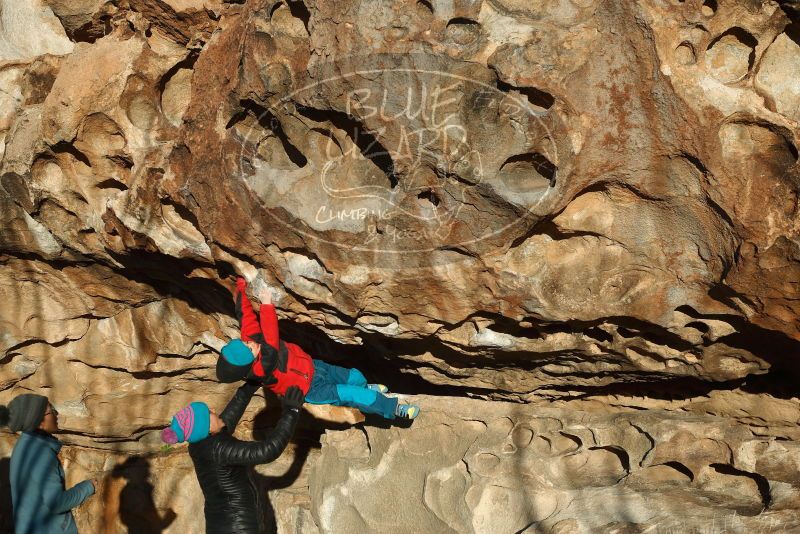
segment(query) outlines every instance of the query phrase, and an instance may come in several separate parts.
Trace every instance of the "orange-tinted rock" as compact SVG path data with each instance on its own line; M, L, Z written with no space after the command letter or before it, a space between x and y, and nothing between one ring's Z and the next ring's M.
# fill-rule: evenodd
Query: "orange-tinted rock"
M0 403L23 391L46 391L62 414L62 425L95 466L121 454L152 455L160 449L157 432L180 406L199 398L221 408L235 387L215 381L217 350L237 332L230 293L237 273L273 290L284 335L316 356L359 368L402 393L455 394L499 401L554 402L564 413L524 422L506 414L460 422L415 423L401 454L388 446L399 438L392 429L376 438L387 456L423 458L427 472L402 471L397 483L436 490L420 496L433 513L421 518L388 514L400 523L419 519L418 530L488 531L494 505L504 509L504 527L517 532L552 515L551 531L601 531L628 526L601 508L627 497L641 529L675 526L645 518L644 492L660 491L681 506L723 506L718 497L741 486L735 509L750 514L765 503L761 476L775 484L775 500L787 511L798 501L790 446L741 444L750 439L798 441L796 387L800 371L800 252L797 90L797 11L792 2L626 2L488 0L481 2L393 1L50 0L0 1L0 292ZM608 420L570 430L568 413L579 408L593 412L644 411L653 425L676 412L720 418L740 425L734 438L677 425L643 431ZM521 494L470 483L471 475L501 480L512 457L554 492ZM279 493L282 521L306 521L328 531L340 525L311 505L304 487ZM327 442L341 449L334 480L367 455L360 433ZM371 425L350 409L310 408L321 412L317 426ZM340 520L354 531L377 525L378 505L367 512L346 502ZM196 490L177 505L159 496L149 522L169 521L169 509L198 508ZM128 509L113 496L128 487L116 480L102 500L110 518ZM159 459L153 465L191 479L187 465ZM438 446L457 452L476 443L451 462L436 456ZM90 517L104 517L100 530L120 527L94 507ZM170 528L194 531L179 515ZM467 495L479 514L470 516L462 505ZM346 487L322 486L314 498Z

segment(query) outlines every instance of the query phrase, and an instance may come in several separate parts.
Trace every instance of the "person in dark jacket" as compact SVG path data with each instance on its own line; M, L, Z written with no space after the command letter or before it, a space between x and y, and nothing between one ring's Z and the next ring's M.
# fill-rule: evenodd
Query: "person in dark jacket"
M24 394L14 398L7 407L0 405L0 425L8 426L13 432L23 432L15 445L10 459L10 478L15 534L63 533L74 534L78 532L71 510L80 505L96 491L92 480L84 481L69 489L65 490L65 473L57 456L63 444L51 434L58 432L57 412L44 395Z
M363 374L357 369L350 369L332 365L318 359L313 359L298 345L280 340L278 329L278 321L269 289L265 287L258 296L261 303L258 319L246 294L247 283L240 276L236 283L235 303L237 316L241 326L241 339L233 339L223 347L216 369L218 379L222 382L232 382L248 378L258 378L268 389L281 396L289 386L298 386L305 395L305 401L312 404L326 404L354 407L365 413L377 414L387 419L401 418L415 419L421 410L416 404L398 403L398 399L386 396L388 388L381 384L369 384Z
M232 435L247 406L258 387L258 383L246 382L237 392L219 416L204 403L194 402L177 413L173 418L170 426L162 431L162 440L170 444L189 441L189 451L205 501L204 511L206 523L206 532L213 534L256 534L261 532L262 500L252 478L252 466L271 462L281 455L294 431L304 397L298 387L289 388L283 400L283 413L275 428L261 441L241 441Z

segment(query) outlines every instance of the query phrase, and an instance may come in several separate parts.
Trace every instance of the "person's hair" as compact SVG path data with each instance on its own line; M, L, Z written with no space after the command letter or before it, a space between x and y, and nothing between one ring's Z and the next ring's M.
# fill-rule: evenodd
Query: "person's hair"
M220 356L217 361L216 370L218 381L224 383L230 383L243 380L248 376L253 364L239 365L230 364L223 356Z
M7 406L3 405L0 405L0 427L4 427L8 426L10 417L10 412Z

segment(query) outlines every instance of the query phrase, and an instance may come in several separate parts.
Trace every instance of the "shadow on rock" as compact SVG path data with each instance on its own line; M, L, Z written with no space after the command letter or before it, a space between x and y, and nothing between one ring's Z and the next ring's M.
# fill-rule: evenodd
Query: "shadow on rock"
M310 417L306 413L302 413L296 432L289 447L293 447L294 454L291 464L285 472L278 476L268 476L257 473L253 468L251 475L261 497L262 520L265 527L263 531L269 534L277 533L277 521L275 510L270 501L268 492L290 487L297 481L301 474L312 449L320 448L320 438L324 431L314 419ZM253 439L258 441L266 439L270 432L275 426L281 415L280 402L277 398L270 395L267 401L269 407L258 413L253 422Z
M163 532L176 518L175 512L171 509L167 510L162 516L156 507L153 494L154 488L150 481L150 463L147 458L134 456L119 464L113 469L111 477L125 479L126 483L119 496L119 514L121 522L127 527L129 534L150 534Z

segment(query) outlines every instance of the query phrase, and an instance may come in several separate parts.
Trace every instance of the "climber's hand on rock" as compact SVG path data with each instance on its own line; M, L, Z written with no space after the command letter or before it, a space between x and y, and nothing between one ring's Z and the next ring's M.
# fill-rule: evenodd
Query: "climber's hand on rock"
M270 288L266 285L262 285L257 295L258 300L263 304L272 304L272 292Z
M241 277L237 277L236 282L236 287L242 292L246 291L247 286L247 282L244 277L239 276Z

